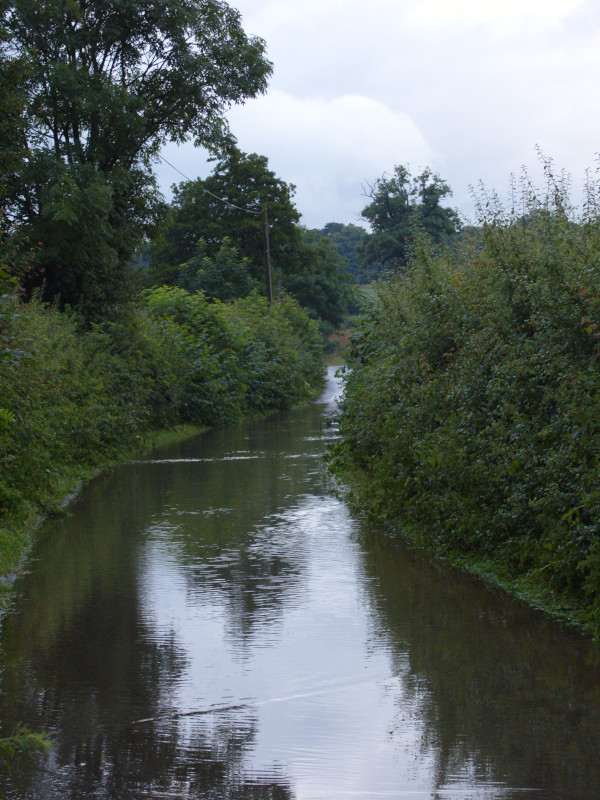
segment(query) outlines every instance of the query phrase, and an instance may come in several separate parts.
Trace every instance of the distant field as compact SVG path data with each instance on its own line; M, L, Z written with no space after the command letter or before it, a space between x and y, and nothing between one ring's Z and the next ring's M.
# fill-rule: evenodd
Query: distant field
M328 336L328 340L331 346L330 350L325 355L325 363L330 366L340 366L345 363L344 352L349 343L350 334L357 316L349 316L346 321L347 327L341 328ZM376 291L376 283L358 285L358 289L366 301L374 300Z
M351 328L347 328L338 330L331 334L328 338L329 342L336 345L340 349L344 349L348 345L349 341L349 336Z
M349 336L351 329L351 327L340 329L329 335L328 340L333 349L325 354L325 363L330 366L342 366L345 362L344 355L344 351L349 343Z

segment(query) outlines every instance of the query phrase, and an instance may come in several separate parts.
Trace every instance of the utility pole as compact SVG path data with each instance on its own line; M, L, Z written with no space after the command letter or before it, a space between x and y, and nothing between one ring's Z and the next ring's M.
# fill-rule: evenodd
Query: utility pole
M264 250L264 261L265 269L266 291L267 297L269 304L272 303L271 263L270 258L269 232L269 228L267 206L266 202L262 202L262 209L263 234Z

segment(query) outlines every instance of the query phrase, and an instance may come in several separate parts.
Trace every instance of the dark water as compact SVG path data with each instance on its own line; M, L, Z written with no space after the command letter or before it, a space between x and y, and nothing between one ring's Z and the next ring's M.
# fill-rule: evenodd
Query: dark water
M6 734L19 720L54 733L55 745L47 762L20 761L10 775L0 776L0 798L273 798L307 800L346 798L600 798L600 669L592 649L537 614L465 576L414 555L353 520L333 493L320 458L335 429L326 425L330 407L323 403L261 422L210 432L94 481L74 504L68 517L48 525L18 586L20 598L2 624L0 666L0 730Z

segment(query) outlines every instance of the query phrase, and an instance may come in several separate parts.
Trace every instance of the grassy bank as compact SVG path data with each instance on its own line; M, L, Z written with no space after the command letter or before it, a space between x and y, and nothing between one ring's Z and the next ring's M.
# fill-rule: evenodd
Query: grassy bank
M419 241L407 272L379 285L377 301L356 330L347 357L346 397L341 418L342 440L335 453L334 467L352 487L354 504L416 545L471 569L559 615L582 624L600 636L600 335L600 222L597 187L590 187L583 215L572 212L565 189L548 173L549 194L538 201L529 191L517 211L505 211L492 201L483 207L481 226L473 238L442 252L433 250L426 241Z
M0 528L0 613L11 593L12 583L32 543L36 531L45 519L66 513L68 506L85 484L97 475L127 461L149 452L157 447L189 438L206 430L207 426L186 423L162 430L153 430L140 435L134 442L117 449L113 449L103 457L99 454L94 464L73 462L63 466L58 477L47 486L42 505L33 501L22 508L20 513L13 515L5 513Z
M110 322L83 329L76 318L35 301L23 307L14 295L4 295L0 309L4 346L0 369L0 573L5 594L12 574L19 568L40 518L58 513L69 495L93 475L150 447L206 428L291 407L315 395L323 381L321 337L317 325L290 297L269 306L264 298L253 296L227 304L208 302L202 294L191 294L181 289L163 287L144 292L137 301Z

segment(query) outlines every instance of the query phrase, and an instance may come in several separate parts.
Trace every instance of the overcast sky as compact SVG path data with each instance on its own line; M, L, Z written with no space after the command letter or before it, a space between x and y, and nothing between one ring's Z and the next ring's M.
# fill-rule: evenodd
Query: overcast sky
M504 196L508 193L509 177L526 165L534 176L539 176L537 146L572 175L574 197L579 197L587 168L596 169L600 147L600 0L236 0L230 3L241 11L245 32L263 37L275 69L266 95L233 109L228 117L241 150L266 155L277 176L296 185L295 201L304 225L321 228L328 221L360 223L360 210L367 204L361 187L399 164L409 165L414 175L427 165L439 173L454 189L450 204L471 219L474 210L468 187L481 181ZM166 147L164 155L191 178L209 174L204 152L187 145ZM162 164L157 171L163 191L182 178Z

